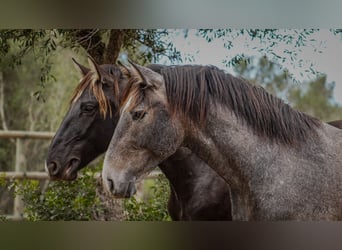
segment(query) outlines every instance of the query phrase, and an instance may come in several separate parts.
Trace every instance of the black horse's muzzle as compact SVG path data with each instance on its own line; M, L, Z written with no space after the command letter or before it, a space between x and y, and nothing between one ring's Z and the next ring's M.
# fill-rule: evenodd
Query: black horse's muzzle
M65 165L67 167L63 167L58 161L51 161L47 163L46 164L46 169L49 174L50 178L53 180L64 180L71 181L76 179L77 178L77 174L78 168L80 164L80 160L78 158L74 157L69 160Z

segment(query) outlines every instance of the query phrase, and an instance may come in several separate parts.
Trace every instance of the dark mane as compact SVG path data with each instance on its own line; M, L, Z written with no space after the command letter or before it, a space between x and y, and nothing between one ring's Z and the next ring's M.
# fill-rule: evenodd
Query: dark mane
M295 110L281 100L268 93L261 87L252 85L246 80L232 76L213 66L184 65L186 66L173 66L162 68L160 71L164 78L168 101L173 112L181 113L185 117L187 117L192 124L202 124L207 115L210 102L216 105L222 104L228 107L241 120L249 125L258 134L262 136L267 136L282 142L291 144L297 142L304 141L307 137L309 132L321 125L321 121Z
M314 118L294 109L280 99L269 94L261 87L250 84L247 80L235 77L213 66L186 65L182 66L163 66L157 65L149 67L155 70L163 76L165 83L167 97L171 109L171 113L181 115L185 118L190 126L201 126L205 120L209 111L210 104L221 104L233 111L237 118L248 125L257 134L281 142L289 144L300 143L308 138L309 133L315 133L315 128L320 127L321 123L318 119ZM126 110L130 110L145 98L146 88L140 88L138 83L139 79L135 77L131 77L126 88L123 92L123 96L120 108L126 106ZM130 99L129 107L126 105Z
M161 74L161 70L169 66L167 66L160 64L150 64L146 66L148 68L154 71L155 72L159 73L160 74Z

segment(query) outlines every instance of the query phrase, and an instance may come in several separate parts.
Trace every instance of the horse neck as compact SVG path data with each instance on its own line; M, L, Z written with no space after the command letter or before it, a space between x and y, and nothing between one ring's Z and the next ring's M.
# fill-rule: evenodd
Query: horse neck
M257 176L258 162L267 165L262 158L267 153L271 159L277 156L279 148L274 145L272 147L268 145L258 137L244 124L239 121L231 111L220 107L212 109L202 127L196 130L187 129L184 144L188 147L195 153L225 180L230 185L230 193L232 205L232 215L235 220L247 220L252 218L250 209L254 204L253 196L250 184L253 179L253 175Z
M186 134L185 144L221 176L222 176L231 187L239 189L243 188L247 185L249 176L248 174L253 172L253 167L259 158L263 158L263 151L268 153L271 158L273 154L276 155L279 149L277 144L270 147L266 140L259 137L245 124L236 118L233 112L218 105L216 107L212 107L202 127L196 130L189 129Z

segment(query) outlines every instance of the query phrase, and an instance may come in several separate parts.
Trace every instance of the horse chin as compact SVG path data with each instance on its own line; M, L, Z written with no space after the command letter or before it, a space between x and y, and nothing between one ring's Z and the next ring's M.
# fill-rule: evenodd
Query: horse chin
M55 181L72 181L76 180L78 175L76 171L75 173L69 174L65 174L61 176L58 177L50 176L50 180Z
M68 181L72 181L76 180L78 175L77 172L77 171L70 174L64 176L63 179L64 180Z

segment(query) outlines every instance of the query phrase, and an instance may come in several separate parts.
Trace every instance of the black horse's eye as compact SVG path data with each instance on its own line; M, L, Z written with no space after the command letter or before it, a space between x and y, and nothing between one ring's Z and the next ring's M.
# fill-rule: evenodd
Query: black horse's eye
M134 120L140 120L144 118L147 113L146 111L141 110L139 111L132 111L131 113L133 121Z
M96 107L97 106L91 103L85 103L87 104L82 104L81 107L82 112L91 112L95 110Z

